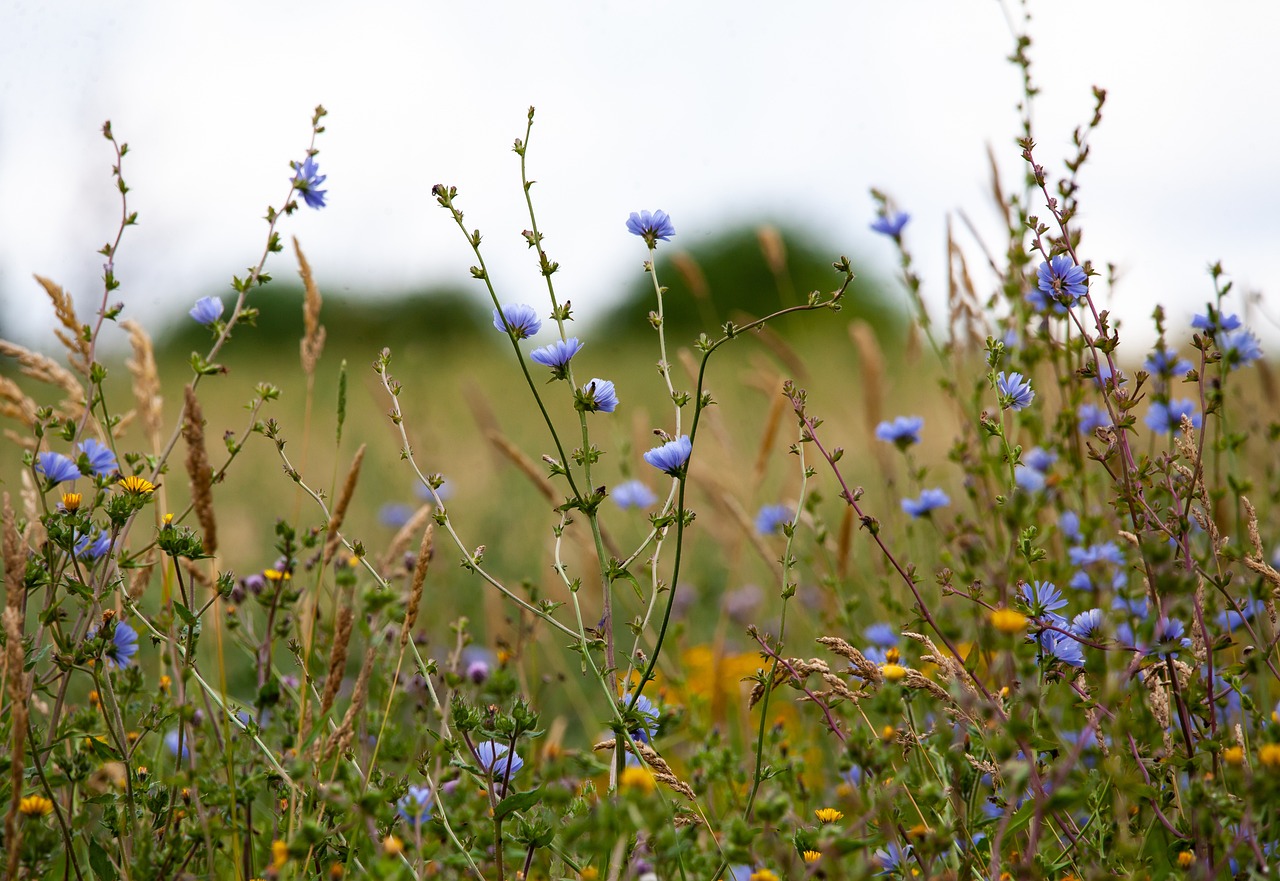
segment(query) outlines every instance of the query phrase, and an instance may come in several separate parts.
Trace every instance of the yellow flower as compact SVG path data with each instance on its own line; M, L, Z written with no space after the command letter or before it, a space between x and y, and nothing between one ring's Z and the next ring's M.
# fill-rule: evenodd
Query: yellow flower
M139 781L145 781L149 775L149 771L147 766L139 766L136 768L135 775Z
M1009 634L1017 634L1025 632L1027 621L1027 617L1013 609L1002 608L991 611L990 618L992 625L1001 632Z
M159 679L159 687L161 691L167 691L171 684L171 678L167 675L161 675Z
M881 666L881 673L886 680L892 682L896 682L901 680L907 676L907 669L899 664L893 663L887 663Z
M778 876L769 869L764 868L750 874L749 881L779 881Z
M148 480L136 475L132 475L119 480L118 485L127 493L142 495L151 495L156 489L155 485Z
M802 855L805 862L810 864L818 861L821 857L821 852L814 850L805 850Z
M389 856L398 856L403 853L404 847L402 840L393 835L389 835L383 839L382 844L384 852Z
M886 725L881 728L880 734L881 740L886 742L894 740L897 736L897 732L895 727L891 725Z
M333 862L329 868L329 876L334 879L339 879L343 877L345 869L342 863L338 862Z
M1194 863L1195 857L1193 851L1185 850L1178 853L1176 860L1179 867L1184 868L1188 868Z
M816 816L819 821L824 824L829 824L837 822L842 819L844 815L842 811L832 808L821 808L814 811Z
M1243 748L1237 745L1223 749L1222 756L1223 761L1230 765L1238 766L1243 764L1244 757Z
M619 787L624 788L632 788L641 790L647 794L655 790L656 782L651 772L646 768L635 766L625 767L619 777Z
M96 707L100 706L100 694L95 690L91 690L88 694L88 699L92 707Z
M166 513L162 519L162 523L164 527L170 527L173 525L174 517L174 513Z
M263 576L269 581L277 582L280 581L287 581L291 579L291 573L287 571L282 571L274 569L264 569Z
M1258 750L1258 757L1261 764L1269 770L1273 771L1280 771L1280 744L1274 743L1269 743L1261 746Z
M288 847L285 841L277 839L272 842L271 848L272 854L272 865L274 869L278 870L282 869L288 860Z
M885 659L888 664L898 664L901 658L901 652L895 647L890 647L885 652Z
M68 512L73 512L77 511L81 504L83 496L79 493L69 492L63 494L61 498L61 503L64 510Z
M22 798L19 803L19 810L23 815L32 817L37 816L45 816L52 812L53 808L53 802L49 799L43 796L37 795L30 795Z
M600 875L598 871L595 867L589 866L582 869L579 873L579 878L582 881L596 881Z

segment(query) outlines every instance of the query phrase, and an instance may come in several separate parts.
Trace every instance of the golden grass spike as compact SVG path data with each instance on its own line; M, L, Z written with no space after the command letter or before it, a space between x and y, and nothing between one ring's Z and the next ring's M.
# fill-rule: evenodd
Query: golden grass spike
M810 375L804 361L784 339L768 325L763 325L750 332L767 348L776 356L796 382L803 384L809 382ZM741 325L753 321L753 317L741 312L735 312L731 317L733 321Z
M185 399L183 436L187 444L186 466L191 486L192 504L203 531L204 552L211 555L217 551L217 527L211 491L212 471L208 461L205 444L204 427L205 423L201 408L192 386L187 385L184 391Z
M787 265L787 256L785 243L781 234L777 228L770 225L762 225L757 229L756 233L759 246L768 268L775 277L780 277L785 273Z
M836 572L839 579L843 581L847 576L851 556L854 510L852 506L844 505L837 541Z
M1005 221L1006 227L1012 228L1009 204L1003 195L1003 191L1000 181L999 169L995 152L989 142L987 148L987 153L991 175L992 196Z
M787 399L780 394L775 394L771 397L772 403L766 418L753 469L753 484L758 486L762 481L781 421L788 404ZM780 388L781 382L775 387Z
M351 702L338 729L330 736L321 759L323 761L336 752L340 754L346 751L354 737L356 720L367 702L369 680L376 654L375 646L371 645L367 649L364 661L354 688Z
M884 356L873 328L863 320L858 319L851 322L849 326L849 335L855 346L858 356L862 380L859 384L863 391L864 417L868 433L872 440L873 449L884 445L874 443L874 429L882 420L886 370Z
M30 469L23 469L20 478L22 488L20 494L26 526L21 537L28 547L38 547L45 541L46 533L40 517L41 510L39 504L40 496L31 473Z
M132 390L135 400L135 407L142 421L142 425L154 452L158 447L163 423L163 400L161 396L161 386L151 338L137 322L130 319L121 322L121 327L128 333L134 358L126 360L126 366L132 378Z
M680 275L696 299L705 300L710 296L709 286L699 264L687 251L677 251L670 258L671 264Z
M38 381L61 388L67 394L58 408L62 414L76 418L83 414L86 398L84 388L72 373L47 356L37 353L6 340L0 340L0 355L11 357L17 360L20 372Z
M405 647L409 640L418 615L426 576L433 553L434 523L428 523L422 538L411 584L410 595L400 635L399 644L401 648Z
M87 375L90 355L90 342L84 338L84 330L76 315L74 305L71 298L60 285L50 279L37 274L33 277L44 288L54 307L56 316L63 329L55 329L56 336L68 351L69 361L76 370Z
M331 648L327 675L319 709L319 718L323 719L332 707L345 672L353 626L354 616L352 608L348 605L343 605L338 613L333 644Z
M363 443L357 450L337 500L330 514L322 560L326 566L331 562L340 544L340 531L358 480L367 445Z
M312 376L322 352L326 337L326 330L319 322L322 300L321 296L312 274L311 268L295 235L292 240L299 265L299 272L305 287L304 310L304 334L300 344L301 362L305 375Z
M6 606L3 613L6 647L4 669L4 690L8 698L8 714L12 720L10 754L12 795L4 826L9 855L6 877L17 878L18 858L21 852L18 821L18 807L24 788L24 760L25 738L28 721L28 700L24 667L23 629L25 590L26 549L18 533L9 493L3 493L3 506L0 525L3 531L4 573L6 592Z
M433 505L429 503L419 507L393 537L379 561L378 571L385 577L389 579L392 568L407 549L413 537L420 534L432 515Z
M0 416L14 419L29 427L35 426L37 406L34 401L27 396L15 382L7 377L0 376Z

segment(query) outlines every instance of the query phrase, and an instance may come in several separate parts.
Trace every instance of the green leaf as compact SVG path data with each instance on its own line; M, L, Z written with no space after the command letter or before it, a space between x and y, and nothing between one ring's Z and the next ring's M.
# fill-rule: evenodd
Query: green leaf
M91 868L97 877L103 881L116 881L118 875L108 855L96 839L90 839L89 846L89 859Z
M181 603L174 600L173 605L178 614L181 619L187 626L192 627L198 623L198 618L185 606Z
M541 800L542 796L542 787L508 796L497 805L494 816L495 821L502 819L515 811L524 810Z

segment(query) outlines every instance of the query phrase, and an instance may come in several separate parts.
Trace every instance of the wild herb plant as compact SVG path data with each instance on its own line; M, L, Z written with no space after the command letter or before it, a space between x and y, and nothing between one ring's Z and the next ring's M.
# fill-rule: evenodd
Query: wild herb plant
M253 267L232 280L233 302L202 297L189 315L211 333L207 351L192 356L177 422L164 423L161 376L147 331L123 316L114 258L136 220L122 172L128 150L105 125L122 208L93 324L81 324L69 295L45 278L69 366L5 341L0 349L27 381L0 376L0 406L23 460L4 495L3 846L8 877L427 878L954 878L1263 877L1274 870L1280 817L1280 721L1274 518L1277 500L1275 393L1270 371L1222 266L1212 266L1209 303L1186 329L1157 309L1153 350L1127 348L1103 304L1114 281L1078 222L1080 179L1106 94L1056 173L1032 137L1030 39L1020 38L1013 59L1023 73L1022 185L1008 194L992 175L1007 240L981 248L995 283L983 294L949 228L946 327L934 321L908 246L909 216L878 190L873 228L897 248L907 300L928 350L888 358L873 335L853 327L861 371L839 380L862 391L869 442L852 453L846 403L794 376L774 385L756 464L733 460L734 439L716 412L743 406L741 394L712 398L721 353L783 319L835 320L855 271L848 257L834 261L831 290L774 313L709 329L688 349L666 336L662 275L676 222L661 210L632 213L624 228L643 243L664 412L638 470L617 426L639 384L559 294L527 167L534 112L515 145L529 226L522 234L545 286L545 302L521 303L487 268L479 230L466 226L458 188L438 184L432 196L458 230L511 357L503 408L525 407L545 432L536 451L494 433L487 438L546 502L510 518L524 535L478 536L447 498L467 477L415 442L415 382L393 376L394 351L369 352L404 469L425 496L379 548L357 537L357 492L375 427L347 423L348 369L339 365L334 449L356 432L361 442L345 474L313 475L316 382L326 340L318 281L295 241L305 295L301 427L266 417L283 390L258 384L242 426L210 445L204 411L224 346L272 302L258 295L290 214L327 205L317 146L323 107ZM219 486L244 454L272 455L310 503L289 519L256 524L263 567L240 578L220 564ZM688 574L730 568L748 546L773 582L770 599L739 586L715 601L719 621L700 621ZM98 348L112 322L130 336L133 408L121 413ZM929 416L882 411L905 363L940 382ZM502 644L457 610L477 591L498 598ZM775 472L791 497L760 499L756 488ZM789 368L831 353L784 350ZM767 455L784 425L793 431L785 456ZM516 549L491 563L485 544ZM545 320L554 339L533 344Z

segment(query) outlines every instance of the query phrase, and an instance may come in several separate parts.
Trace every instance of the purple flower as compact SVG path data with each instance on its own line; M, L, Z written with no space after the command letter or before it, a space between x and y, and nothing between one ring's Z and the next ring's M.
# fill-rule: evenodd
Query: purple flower
M776 504L762 507L756 516L755 523L756 532L761 535L772 535L782 530L784 526L791 524L794 516L794 509L786 505Z
M318 174L318 167L313 155L309 154L302 163L290 162L291 166L296 171L293 180L293 187L300 192L306 204L313 209L324 208L327 191L318 189L325 181L328 176Z
M937 488L923 490L919 499L911 499L905 498L901 500L902 509L915 519L929 514L934 510L950 504L950 499L945 492Z
M176 728L170 730L165 734L164 741L166 747L173 756L178 757L181 748L181 758L184 759L188 758L190 753L189 744L189 737L185 737L180 733L180 729Z
M1070 635L1053 631L1045 631L1041 636L1041 647L1044 657L1048 660L1056 660L1077 668L1082 668L1085 664L1082 648L1080 643Z
M1034 617L1049 617L1054 619L1063 620L1059 615L1051 614L1068 605L1057 587L1051 582L1035 581L1022 586L1021 595Z
M513 753L508 760L509 749L507 745L491 741L484 741L476 744L475 748L476 756L482 769L492 778L505 779L512 776L522 768L524 763L520 756ZM508 774L508 764L510 769Z
M657 240L668 241L675 233L674 227L668 215L662 209L651 213L645 209L640 212L632 212L626 224L627 229L633 234L643 237L650 248L655 248Z
M1185 626L1180 620L1163 617L1157 621L1154 633L1154 639L1157 644L1176 644L1182 647L1191 647L1191 640L1184 637ZM1168 654L1176 655L1179 650L1174 647Z
M1089 638L1097 634L1103 624L1103 614L1101 609L1093 608L1077 615L1072 619L1070 628L1073 633L1082 638Z
M1187 399L1180 399L1166 403L1157 401L1152 403L1144 419L1145 423L1154 431L1161 433L1173 432L1180 433L1181 420L1184 415L1190 418L1194 428L1201 428L1202 419L1193 402Z
M615 411L619 402L613 382L598 378L593 378L581 391L582 408L588 412L600 412L611 413Z
M46 451L38 454L36 461L36 471L47 479L51 486L66 481L75 480L83 476L75 462L65 455L50 451Z
M1074 264L1070 256L1062 253L1041 264L1038 270L1038 289L1026 296L1029 301L1033 300L1033 294L1037 293L1041 295L1038 302L1032 301L1042 311L1052 304L1056 311L1066 312L1065 307L1073 305L1087 295L1087 276L1084 269Z
M103 477L109 477L118 470L117 460L111 448L90 437L76 446L81 453L88 457L90 471L96 476Z
M1259 342L1252 332L1247 330L1231 330L1218 335L1217 340L1219 348L1227 365L1233 369L1247 364L1264 356Z
M900 237L903 229L910 219L911 214L903 212L894 212L887 209L869 226L872 230L895 239Z
M509 333L518 340L527 338L537 333L541 327L541 322L532 306L522 304L509 304L493 311L493 325L497 330Z
M875 430L875 436L880 440L894 444L904 449L911 444L916 444L920 442L919 434L923 425L923 418L900 416L895 418L892 422L886 421L879 423Z
M611 495L617 505L621 508L647 508L657 501L657 496L644 484L637 480L628 480L614 488Z
M481 646L470 646L463 650L461 661L464 666L466 677L475 684L480 685L487 681L497 660L492 652Z
M189 315L199 324L207 326L212 324L220 318L225 307L219 297L207 296L199 299L189 311Z
M678 438L670 441L645 453L644 458L648 464L674 477L683 477L687 462L691 454L691 442L688 435L683 435Z
M566 379L566 372L570 360L584 345L575 337L571 337L565 340L557 340L547 346L535 349L530 352L530 359L551 369L555 379Z
M126 622L120 621L116 624L111 643L106 648L104 655L109 666L120 669L127 667L138 650L138 635L135 629Z
M409 823L419 826L431 818L433 807L433 793L430 787L410 785L405 795L397 802L398 814Z
M1029 406L1035 397L1035 393L1031 387L1030 381L1017 372L1006 375L1002 370L997 377L996 383L1001 408L1019 411Z

